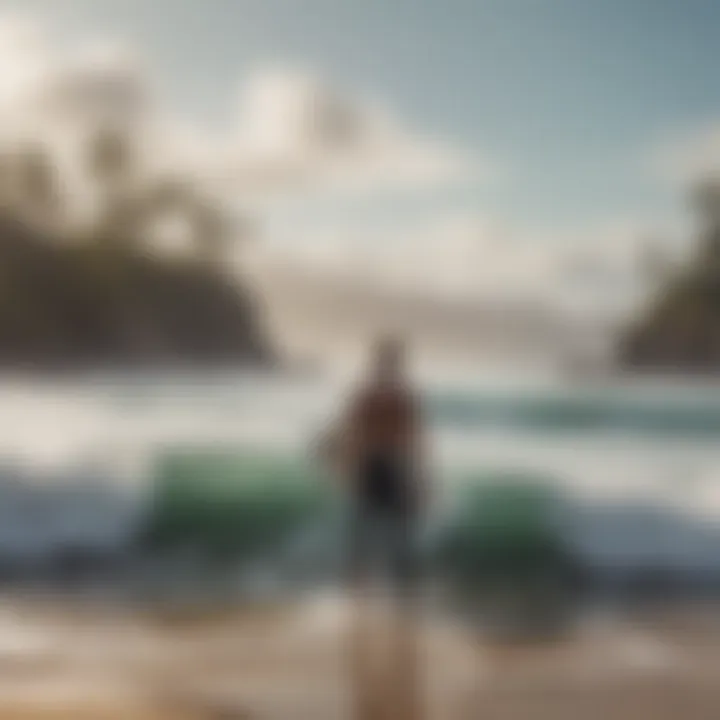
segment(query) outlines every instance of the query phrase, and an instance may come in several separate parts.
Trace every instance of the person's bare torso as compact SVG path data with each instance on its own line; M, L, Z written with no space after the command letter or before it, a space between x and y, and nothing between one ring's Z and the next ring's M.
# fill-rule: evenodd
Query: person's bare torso
M360 391L352 404L349 430L352 435L352 442L357 456L364 457L378 453L403 458L409 454L414 443L417 430L417 410L415 400L411 392L402 385L369 385Z

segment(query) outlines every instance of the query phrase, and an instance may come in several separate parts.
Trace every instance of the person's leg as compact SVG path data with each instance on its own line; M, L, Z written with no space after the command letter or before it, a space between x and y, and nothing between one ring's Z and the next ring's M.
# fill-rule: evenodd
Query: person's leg
M405 511L401 511L392 514L389 524L390 532L388 547L390 567L394 591L398 600L405 605L414 605L419 599L422 569L419 546L419 529L417 519L413 513Z
M389 545L391 553L394 605L391 625L392 635L390 639L390 660L393 713L394 720L420 720L423 716L423 693L421 639L421 625L419 611L421 571L417 539L417 522L410 513L399 513L392 518L392 541Z
M374 665L374 641L369 599L370 580L377 530L376 521L371 508L366 505L359 504L354 507L349 521L348 536L348 555L346 559L346 578L348 599L350 606L350 613L346 649L348 662L350 714L351 720L374 720L379 717L378 704L380 700Z
M343 571L344 571L344 580L349 590L353 592L368 582L371 560L371 529L372 519L368 508L362 503L356 501L350 509L346 537L346 544Z

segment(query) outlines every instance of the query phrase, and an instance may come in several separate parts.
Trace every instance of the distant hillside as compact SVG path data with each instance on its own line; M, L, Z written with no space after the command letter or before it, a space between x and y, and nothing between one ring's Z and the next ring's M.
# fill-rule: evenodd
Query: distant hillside
M699 269L675 281L668 287L644 316L624 333L618 345L618 361L624 369L713 373L720 372L720 275L713 277Z
M119 366L164 363L268 363L272 355L263 332L257 310L247 288L223 270L226 260L247 237L247 225L190 173L170 170L160 173L147 171L149 149L139 143L132 126L123 128L101 123L88 127L74 158L74 171L60 161L59 149L39 137L30 144L18 141L0 144L0 366L44 367ZM182 240L180 252L163 245L162 227L178 227L175 238ZM77 201L84 198L88 205L80 207Z
M51 243L41 232L13 219L0 219L0 365L39 368L167 363L268 363L273 355L260 327L257 310L247 291L223 275L217 266L196 261L163 259L130 247L109 247L94 241L70 246Z
M617 346L617 357L620 368L641 371L720 373L720 218L716 217L720 208L720 188L713 185L710 199L704 198L704 211L710 215L707 231L700 241L693 257L687 265L672 272L662 280L658 291L645 312L622 333Z

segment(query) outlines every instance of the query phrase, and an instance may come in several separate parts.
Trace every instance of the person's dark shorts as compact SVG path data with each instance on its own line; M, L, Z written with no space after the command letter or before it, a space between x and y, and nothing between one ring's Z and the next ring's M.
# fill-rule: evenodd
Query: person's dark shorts
M418 519L414 501L412 479L403 464L389 457L369 457L360 467L356 483L349 529L349 571L352 579L364 578L378 570L389 578L395 590L411 593L416 587L420 574L420 565L417 545Z

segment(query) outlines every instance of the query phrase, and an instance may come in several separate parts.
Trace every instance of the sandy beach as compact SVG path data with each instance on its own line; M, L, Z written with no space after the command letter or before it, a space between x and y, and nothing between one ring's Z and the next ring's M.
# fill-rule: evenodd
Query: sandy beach
M380 605L367 606L360 635L366 657L358 659L348 627L351 614L347 601L326 597L293 606L211 614L139 612L88 606L64 606L56 601L6 602L0 609L0 718L16 720L122 720L161 720L254 718L265 720L341 720L352 717L360 698L365 718L421 718L429 720L489 720L628 718L714 720L720 706L720 622L711 611L668 612L622 621L589 621L565 641L534 646L488 643L449 619L421 617L413 634L413 646L403 645L404 658L387 654L398 651L397 625ZM416 651L416 675L411 674ZM408 706L408 694L416 696Z

